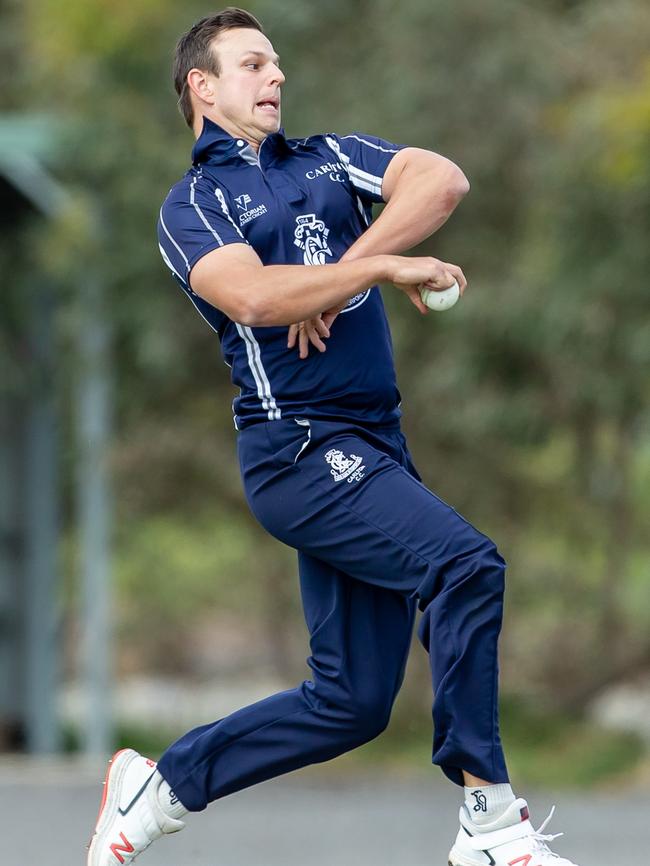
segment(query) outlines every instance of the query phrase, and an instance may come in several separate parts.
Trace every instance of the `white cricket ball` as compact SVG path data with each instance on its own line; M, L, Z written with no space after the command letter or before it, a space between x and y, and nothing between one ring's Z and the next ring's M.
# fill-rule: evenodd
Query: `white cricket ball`
M437 311L444 311L449 309L455 305L460 296L460 290L457 280L449 287L442 290L434 290L424 286L420 288L420 293L423 303L432 310Z

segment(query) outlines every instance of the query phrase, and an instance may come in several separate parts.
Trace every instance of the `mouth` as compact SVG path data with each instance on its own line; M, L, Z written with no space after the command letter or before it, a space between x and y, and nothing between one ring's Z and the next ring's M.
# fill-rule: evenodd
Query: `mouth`
M270 97L270 98L262 100L256 103L256 107L265 113L267 113L272 116L277 116L279 112L280 101L278 97Z

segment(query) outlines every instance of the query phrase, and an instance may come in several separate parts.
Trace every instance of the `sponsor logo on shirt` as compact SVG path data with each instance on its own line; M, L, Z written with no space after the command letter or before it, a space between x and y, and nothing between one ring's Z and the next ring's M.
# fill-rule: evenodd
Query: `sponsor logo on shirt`
M331 466L330 473L333 477L335 482L339 482L346 479L348 484L361 480L365 475L365 466L362 464L363 458L359 456L352 454L347 458L343 452L337 449L330 449L325 455L325 461Z
M321 165L315 169L306 172L305 176L308 180L312 180L322 176L328 176L331 181L343 183L345 179L346 172L344 166L339 162L329 162Z
M249 194L244 193L242 195L235 197L237 208L243 212L239 214L239 218L240 226L243 226L254 219L262 215L267 213L267 209L264 203L248 210L248 206L253 201Z

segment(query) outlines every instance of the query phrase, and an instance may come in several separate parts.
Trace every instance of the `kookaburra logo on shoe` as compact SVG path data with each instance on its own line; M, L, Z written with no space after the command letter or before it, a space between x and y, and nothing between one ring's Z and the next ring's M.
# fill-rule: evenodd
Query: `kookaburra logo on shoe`
M474 812L482 811L483 812L487 812L487 800L486 796L483 792L477 791L471 793L476 798L476 802L477 801L473 807Z
M336 483L347 478L347 483L361 480L365 474L365 466L361 465L363 458L353 454L347 458L342 451L335 449L330 449L325 455L325 460L331 467L330 472Z

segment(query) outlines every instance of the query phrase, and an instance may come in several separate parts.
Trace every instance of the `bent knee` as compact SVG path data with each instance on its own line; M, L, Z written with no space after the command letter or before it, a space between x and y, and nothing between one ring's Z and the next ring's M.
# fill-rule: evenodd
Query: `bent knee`
M362 745L374 739L386 730L389 722L391 713L390 708L381 708L377 707L374 711L369 708L364 708L355 714L352 720L353 724L350 730L350 740L353 747Z
M346 745L346 749L354 748L367 742L379 736L386 728L389 722L394 699L393 695L379 690L375 694L362 696L347 697L335 706L330 705L330 712L333 711L338 717Z
M417 589L420 610L424 611L442 592L471 586L471 591L500 597L504 595L506 563L491 539L475 530L468 534L465 530L462 544L456 545L449 557L443 561L431 562L427 573Z

